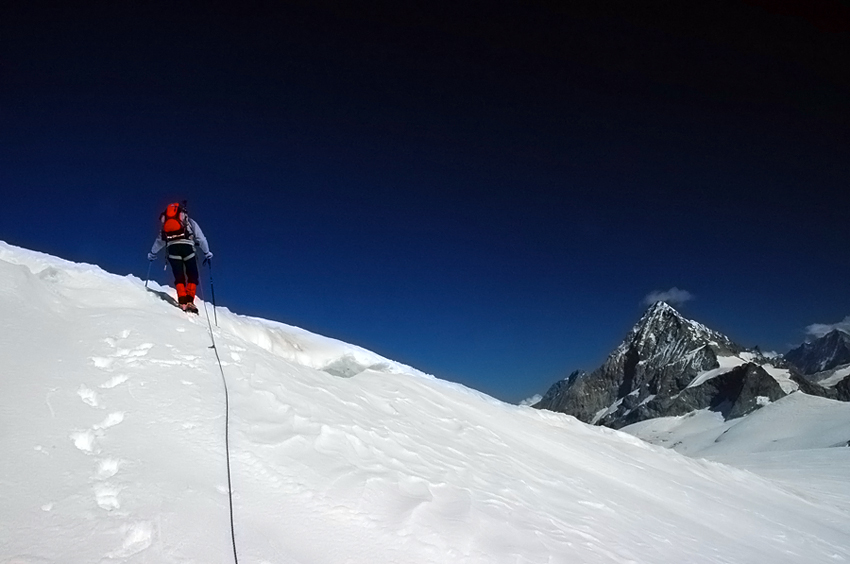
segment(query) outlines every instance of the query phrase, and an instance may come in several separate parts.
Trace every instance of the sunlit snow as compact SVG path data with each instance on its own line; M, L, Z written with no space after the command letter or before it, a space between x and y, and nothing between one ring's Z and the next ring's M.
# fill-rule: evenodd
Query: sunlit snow
M745 470L650 445L626 433L586 425L569 416L502 403L481 393L427 375L357 347L279 323L243 317L219 307L213 333L230 393L230 439L236 548L240 562L253 564L530 563L850 563L850 509L847 479L826 462L850 448L819 448L820 467L809 454L796 454L810 437L789 438L772 452L773 472ZM173 290L145 283L0 243L0 357L4 390L0 420L0 564L233 563L225 451L225 395L204 306L199 317L186 314L164 300ZM838 423L826 430L813 424L804 428L822 435L816 447L832 446L850 426L838 401L809 406L810 397L793 394L783 415L823 413ZM759 420L750 415L754 430L728 426L722 442L742 458L752 451ZM792 487L793 469L805 456L809 462L807 483Z
M833 387L840 382L850 375L850 365L837 368L832 375L820 381L819 384L827 388Z

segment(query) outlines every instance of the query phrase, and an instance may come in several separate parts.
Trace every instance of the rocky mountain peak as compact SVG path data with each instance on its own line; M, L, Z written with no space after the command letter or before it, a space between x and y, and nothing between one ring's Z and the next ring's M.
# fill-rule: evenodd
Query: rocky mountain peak
M742 348L734 344L728 337L697 322L684 317L676 309L664 302L655 302L644 314L614 354L622 354L629 350L634 350L644 360L656 359L661 362L669 361L688 353L706 347L710 348L716 353L730 353L739 352Z
M850 344L850 334L841 329L835 329L828 333L821 338L827 343L837 346L842 346Z
M812 341L805 343L785 354L785 359L805 374L812 374L828 370L850 362L850 334L838 329L836 329Z
M671 306L665 302L659 301L649 307L630 333L645 339L651 335L663 332L672 326L680 326L688 322L680 313Z
M686 404L710 406L720 392L715 388L719 380L706 387L703 378L722 375L721 358L729 368L751 362L761 363L767 360L757 351L746 351L724 335L684 316L667 303L658 302L649 307L621 344L608 357L602 366L588 374L574 374L552 387L536 406L573 415L586 422L617 426L642 418L656 416L672 404L686 390L696 385L702 389L687 395L698 399ZM760 369L740 372L748 379L757 378L776 385L767 396L773 399L783 392L768 374ZM727 359L742 355L732 362Z

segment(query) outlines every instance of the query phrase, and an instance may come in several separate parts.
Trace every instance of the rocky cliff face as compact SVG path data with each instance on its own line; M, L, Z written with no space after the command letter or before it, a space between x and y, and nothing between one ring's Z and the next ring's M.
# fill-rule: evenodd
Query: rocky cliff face
M553 386L535 407L570 414L586 422L616 427L653 417L684 414L696 409L710 408L720 411L727 417L737 417L758 408L760 403L777 399L786 393L775 379L760 366L770 362L756 350L748 351L732 342L729 338L681 315L667 303L659 302L650 307L621 344L606 360L603 365L590 373L576 372Z
M732 419L743 416L757 409L765 404L779 399L786 395L777 381L761 366L751 363L746 363L708 380L699 386L689 387L674 396L658 396L612 422L611 426L618 428L636 422L655 417L683 415L706 407L723 415L725 419Z
M842 331L836 329L825 335L810 342L806 342L785 354L785 359L804 374L809 375L826 372L842 365L850 363L850 335Z
M802 391L811 395L815 395L841 401L850 401L850 335L840 330L835 330L810 342L805 343L786 353L784 357L790 366L799 372L798 380Z

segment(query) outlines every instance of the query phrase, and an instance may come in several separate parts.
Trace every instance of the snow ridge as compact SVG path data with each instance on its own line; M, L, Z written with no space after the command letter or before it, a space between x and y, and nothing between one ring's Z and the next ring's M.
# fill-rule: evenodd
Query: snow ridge
M782 564L850 561L850 515L842 507L802 497L778 483L729 466L688 458L610 429L590 427L568 416L505 404L478 392L433 378L361 348L280 324L240 316L221 308L214 334L230 390L234 516L240 561L256 563L365 564L383 563L536 564L655 562ZM224 399L214 353L210 353L206 319L187 315L158 296L174 291L154 284L148 293L139 279L118 276L0 243L0 356L4 377L4 401L0 408L0 561L4 564L149 564L227 563L231 561L224 440Z

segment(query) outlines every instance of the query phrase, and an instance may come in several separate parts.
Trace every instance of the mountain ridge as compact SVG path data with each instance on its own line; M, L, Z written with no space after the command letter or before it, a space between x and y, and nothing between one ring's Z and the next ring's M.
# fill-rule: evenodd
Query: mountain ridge
M796 367L805 375L810 375L827 371L842 365L850 364L850 334L837 328L811 341L806 342L784 354L785 359Z
M698 409L718 410L728 417L741 417L757 409L766 402L774 401L799 388L798 377L789 370L783 359L765 356L758 348L748 349L734 342L725 335L698 322L686 318L666 302L656 302L649 307L619 345L596 370L590 373L577 371L552 386L534 407L571 414L583 421L617 428L650 418L685 414Z

